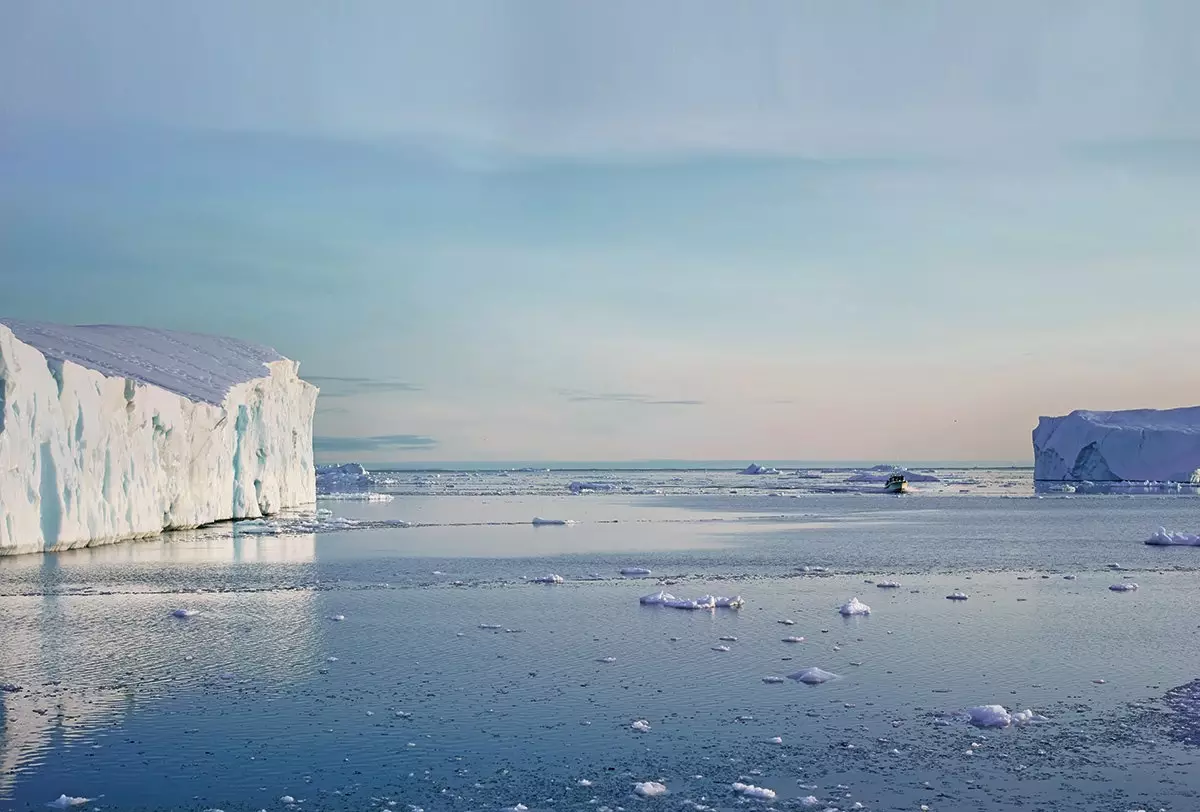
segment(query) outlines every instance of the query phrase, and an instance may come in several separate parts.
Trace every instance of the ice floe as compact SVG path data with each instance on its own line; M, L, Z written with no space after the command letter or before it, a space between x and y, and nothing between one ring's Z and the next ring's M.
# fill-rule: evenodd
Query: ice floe
M789 643L802 643L806 639L802 636L787 636L789 637L782 638L782 642Z
M726 597L718 596L714 599L716 608L733 608L735 609L743 607L745 603L744 599L740 596Z
M1117 592L1123 592L1134 591L1139 588L1137 583L1131 582L1124 582L1110 585L1109 590Z
M535 516L531 523L535 526L566 526L575 524L574 520L554 519Z
M956 590L950 594L946 596L946 599L956 601L963 601L968 600L968 595L958 590Z
M667 794L668 790L666 786L661 783L652 781L634 783L634 791L637 795L648 798L661 796Z
M84 797L76 797L63 794L56 799L46 804L47 807L58 809L67 809L75 806L79 806L90 802L92 799Z
M819 799L812 795L808 795L798 801L802 807L809 808L814 807L820 804Z
M768 740L768 743L777 744L782 744L783 742L781 737L776 736Z
M643 605L662 605L670 601L675 601L676 599L674 595L661 590L659 592L643 596L638 601Z
M1161 527L1146 540L1144 544L1155 546L1200 546L1200 535L1183 532L1168 532L1165 527Z
M1035 713L1031 710L1018 711L1010 713L1003 705L994 704L978 706L966 709L965 714L969 722L975 726L982 727L1004 728L1048 721L1046 717Z
M501 812L528 812L528 807L522 803L518 803L512 806L504 808Z
M876 583L876 587L883 589L896 589L901 587L901 583L890 580L884 580Z
M623 576L648 576L652 573L650 569L638 567L626 567L619 570L619 574Z
M862 602L856 597L852 597L851 599L838 608L838 612L844 616L869 615L871 611L870 607Z
M729 646L721 645L712 647L712 650L718 652L728 652L731 650Z
M342 614L335 614L328 617L329 620L337 622L341 622L346 620L346 617Z
M339 492L323 493L318 497L322 500L341 501L357 501L383 503L394 501L394 495L367 491L369 492Z
M641 719L642 720L637 720L631 724L631 729L640 732L649 732L651 729L651 725L647 720Z
M193 617L199 614L199 612L195 610L184 608L179 608L172 611L171 615L176 618L180 618L184 619Z
M550 574L548 575L532 579L533 583L552 585L559 585L564 583L564 579L561 575L555 574Z
M784 678L776 676L767 676L762 678L762 682L769 684L780 684L784 682Z
M731 786L734 792L744 797L765 800L772 800L776 798L776 792L770 789L756 786L739 782L734 782Z
M610 483L578 481L572 481L567 487L572 493L579 494L586 492L606 492L614 490L614 485Z
M818 667L810 667L797 672L788 676L788 678L810 685L817 685L832 680L840 678L839 675L824 670Z

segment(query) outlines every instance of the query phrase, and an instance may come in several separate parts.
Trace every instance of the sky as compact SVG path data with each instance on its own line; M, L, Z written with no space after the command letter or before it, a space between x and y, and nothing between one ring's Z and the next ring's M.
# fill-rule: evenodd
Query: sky
M395 0L346 3L0 0L0 316L73 323L127 323L231 335L276 347L322 390L315 424L317 459L386 462L525 460L1032 460L1030 433L1039 416L1084 408L1172 407L1200 403L1200 372L1188 356L1200 295L1200 3L1179 2L843 2L688 0Z

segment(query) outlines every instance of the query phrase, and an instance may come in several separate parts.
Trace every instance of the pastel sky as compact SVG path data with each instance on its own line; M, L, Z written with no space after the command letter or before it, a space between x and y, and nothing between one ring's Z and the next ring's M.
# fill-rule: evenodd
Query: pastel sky
M323 388L316 424L318 458L406 462L444 460L823 459L1028 461L1036 417L1081 408L1170 407L1200 403L1200 376L1190 351L1200 297L1200 5L1190 0L1020 2L629 0L530 0L318 3L0 0L0 316L82 323L130 323L228 334L277 347Z

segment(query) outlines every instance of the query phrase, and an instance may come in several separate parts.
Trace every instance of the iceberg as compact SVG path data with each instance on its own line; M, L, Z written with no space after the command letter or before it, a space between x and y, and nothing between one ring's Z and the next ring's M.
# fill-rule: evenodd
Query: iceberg
M840 679L839 675L826 671L818 667L810 667L789 675L788 678L810 685L819 685L831 680Z
M755 463L751 463L748 467L738 472L744 475L779 475L781 472L777 469L769 467L764 467Z
M856 597L852 597L851 599L838 608L839 613L846 617L861 615L869 615L871 611L870 607L862 602Z
M1148 409L1106 412L1077 410L1065 416L1041 417L1032 435L1035 461L1034 480L1045 482L1164 482L1200 484L1200 406L1165 410Z
M897 474L903 475L909 483L934 483L942 481L937 477L930 474L917 473L904 469L887 466L877 466L866 472L858 472L847 477L844 481L848 483L877 483L882 484L887 482L890 476Z
M1155 546L1200 546L1200 535L1183 532L1168 532L1165 527L1161 527L1146 540L1144 544Z
M0 323L0 502L4 507L0 528L0 555L60 550L152 536L168 529L192 528L223 520L261 517L316 501L312 424L318 389L298 377L298 364L269 349L228 338L139 327L58 325L6 320Z
M1010 712L1000 704L971 707L965 711L968 721L975 726L982 727L1006 728L1012 726L1019 726L1050 721L1046 717L1029 710Z
M327 464L316 466L316 489L319 494L351 493L368 490L372 487L373 483L369 474L361 464L355 463Z

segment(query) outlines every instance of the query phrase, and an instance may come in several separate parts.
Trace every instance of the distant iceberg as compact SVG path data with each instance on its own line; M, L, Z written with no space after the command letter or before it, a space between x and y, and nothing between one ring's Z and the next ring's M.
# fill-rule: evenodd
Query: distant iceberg
M769 467L764 467L756 463L751 463L748 467L738 472L744 475L778 475L781 473L778 469Z
M357 463L346 463L344 464L322 464L316 466L316 483L317 493L321 495L337 493L349 493L368 490L374 486L370 476L362 465Z
M902 474L909 483L924 483L941 482L939 478L933 475L913 472L905 469L877 466L867 471L855 473L844 480L848 483L886 483L890 476L897 474Z
M534 517L531 523L535 526L566 526L575 524L574 520L555 519L540 517Z
M1065 416L1041 417L1032 435L1035 461L1035 480L1057 482L1135 482L1200 484L1200 406L1165 410L1148 409L1104 412L1077 410Z

